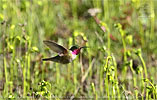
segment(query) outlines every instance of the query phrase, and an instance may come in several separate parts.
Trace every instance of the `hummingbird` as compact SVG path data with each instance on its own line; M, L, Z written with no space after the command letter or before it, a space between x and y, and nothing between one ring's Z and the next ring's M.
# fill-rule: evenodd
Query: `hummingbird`
M53 57L45 58L41 59L44 61L51 61L63 64L67 64L73 61L80 52L82 48L85 48L85 46L81 47L75 46L75 45L70 48L71 49L66 49L66 48L54 42L49 40L45 40L44 42L43 40L44 44L45 44L52 50L57 53L58 53L58 55Z

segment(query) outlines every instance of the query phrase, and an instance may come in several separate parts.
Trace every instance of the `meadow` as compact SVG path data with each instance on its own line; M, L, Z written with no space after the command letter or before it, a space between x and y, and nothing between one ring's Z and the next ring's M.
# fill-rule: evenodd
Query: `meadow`
M93 99L97 100L102 99L120 100L141 99L139 100L157 99L157 38L157 0L0 0L0 69L0 99L29 99L33 100L40 99L54 99L58 100L67 99ZM73 45L83 46L82 45L89 47L81 50L81 52L73 62L68 64L63 64L47 61L43 63L42 58L54 56L57 54L54 52L43 43L44 40L51 40L69 49Z

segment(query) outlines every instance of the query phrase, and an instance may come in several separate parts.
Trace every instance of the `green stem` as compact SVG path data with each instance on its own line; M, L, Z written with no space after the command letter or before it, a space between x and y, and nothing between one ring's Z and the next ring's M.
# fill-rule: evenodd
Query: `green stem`
M104 69L107 69L106 73L105 84L107 95L108 99L110 99L109 87L108 78L109 80L108 73L108 64L109 60L111 57L112 56L108 56L106 60L106 65L105 63Z
M109 78L107 74L106 76L105 81L106 90L108 99L109 98L110 99L109 87L108 78Z
M124 38L125 37L121 35L122 39L123 46L124 50L124 62L128 61L127 60L126 49L126 44Z
M94 83L92 83L92 86L93 92L95 96L95 100L98 100L97 92L96 91Z
M58 85L60 82L60 70L57 62L56 65L56 81Z
M74 79L75 91L77 88L77 82L78 84L77 77L77 68L76 64L77 66L76 62L73 62L73 67L74 69L73 70L74 74L73 79Z
M133 81L134 87L137 87L136 80L137 82L136 75L135 70L134 72L132 65L133 67L133 61L131 59L130 64L130 68L132 72L133 76ZM138 100L138 91L136 89L135 92L136 100Z
M124 31L119 32L121 33L122 42L124 51L123 55L124 53L124 63L127 62L127 58L126 49L126 45L124 37ZM127 66L125 64L122 72L123 76L123 79L126 79ZM121 28L121 30L122 30L122 29Z
M100 77L99 75L100 81L99 80L100 83L99 85L100 89L100 93L102 94L104 89L103 88L103 67L100 67Z
M147 78L147 70L145 62L141 54L139 54L139 57L142 63L144 69L145 75L146 80Z
M25 66L22 64L23 70L23 97L27 96L26 95L26 63Z
M144 87L145 85L143 80L144 76L143 78L143 72L139 73L141 74L141 78L142 88L142 95L144 95ZM144 96L142 96L142 100L144 100Z
M7 95L8 97L8 74L6 61L6 57L4 55L4 63L5 75L5 83L6 81L4 89L5 93L4 91L6 97Z
M27 71L27 78L29 82L28 86L27 84L29 90L30 86L31 77L30 72L30 68L31 64L30 66L31 59L30 52L28 52L27 55L27 68L28 66ZM31 47L31 41L29 41L28 44L28 49L32 48Z
M116 61L114 57L112 57L115 68L115 81L117 82L116 85L117 92L118 100L120 100L120 95L118 83L118 78L117 69L117 65Z
M107 44L108 42L108 55L110 56L111 55L110 48L111 45L110 40L110 32L108 30L108 37L107 42L108 40Z

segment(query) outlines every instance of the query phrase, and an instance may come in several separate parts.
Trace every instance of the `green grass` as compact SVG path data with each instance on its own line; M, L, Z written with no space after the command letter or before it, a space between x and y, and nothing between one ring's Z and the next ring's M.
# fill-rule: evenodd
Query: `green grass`
M49 99L54 98L59 100L65 98L92 98L97 100L101 98L115 99L157 99L157 76L156 72L157 68L157 44L156 46L157 30L156 16L157 10L156 11L157 0L146 0L142 1L136 0L31 0L0 0L0 65L0 98L8 98L12 99L17 98L36 99L40 99L44 98ZM82 49L81 53L72 63L65 65L52 62L42 62L42 58L56 55L55 53L49 49L43 44L43 40L49 40L56 41L57 43L69 48L73 45L81 45L82 39L78 38L80 36L89 41L85 44L90 48ZM91 8L98 8L102 11L92 17L87 11Z

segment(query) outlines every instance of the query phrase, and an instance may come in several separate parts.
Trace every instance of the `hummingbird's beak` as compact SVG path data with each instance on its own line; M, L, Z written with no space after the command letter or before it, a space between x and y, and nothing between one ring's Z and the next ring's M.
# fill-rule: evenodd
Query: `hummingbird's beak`
M85 48L90 48L86 46L82 46L81 48L80 46L80 49Z

